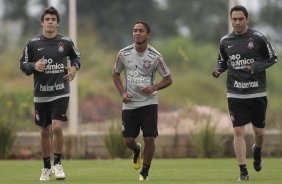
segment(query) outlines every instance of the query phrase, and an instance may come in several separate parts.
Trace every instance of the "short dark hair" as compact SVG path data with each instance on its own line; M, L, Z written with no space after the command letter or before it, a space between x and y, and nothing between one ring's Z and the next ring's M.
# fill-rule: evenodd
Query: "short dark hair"
M150 28L149 24L145 23L147 22L142 21L138 21L134 24L143 24L148 34L149 33L151 32L151 28Z
M248 11L247 10L244 6L240 5L236 5L238 6L233 6L235 7L231 8L230 13L230 18L233 11L242 11L247 19L248 17Z
M47 14L51 14L56 16L57 18L57 23L61 22L60 21L60 15L58 11L52 6L48 6L50 7L45 8L42 13L41 16L41 22L45 21L44 20L44 16Z

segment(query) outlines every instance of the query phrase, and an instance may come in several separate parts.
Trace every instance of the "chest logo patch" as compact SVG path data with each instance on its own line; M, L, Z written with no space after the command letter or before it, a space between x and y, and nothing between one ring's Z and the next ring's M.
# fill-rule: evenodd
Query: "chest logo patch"
M58 45L58 52L62 53L63 51L64 53L64 45L61 41Z
M143 68L145 69L149 69L151 66L151 61L149 60L143 60L144 64L143 62Z
M250 49L253 49L254 47L254 43L252 38L251 37L248 41L248 45L246 46Z

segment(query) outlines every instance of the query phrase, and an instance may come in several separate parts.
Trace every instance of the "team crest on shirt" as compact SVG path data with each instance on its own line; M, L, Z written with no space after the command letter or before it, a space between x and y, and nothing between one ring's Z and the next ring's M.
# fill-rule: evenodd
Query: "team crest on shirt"
M144 64L143 62L143 68L146 69L150 68L151 66L151 61L149 60L143 60Z
M249 38L247 47L250 49L253 49L254 47L254 43L252 38Z
M61 41L59 44L58 42L58 52L62 53L63 51L64 53L64 45Z

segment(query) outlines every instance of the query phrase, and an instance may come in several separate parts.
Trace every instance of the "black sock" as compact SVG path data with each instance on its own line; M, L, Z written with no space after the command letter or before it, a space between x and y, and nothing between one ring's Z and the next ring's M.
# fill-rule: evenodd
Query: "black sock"
M57 153L54 153L54 165L59 164L61 164L61 154Z
M140 149L137 144L132 148L132 149L135 155L138 154L139 154L140 150Z
M261 160L261 148L259 148L255 146L254 149L254 160L258 161Z
M45 168L51 169L51 164L50 157L43 157L44 167Z
M248 175L248 173L247 169L246 164L241 164L243 165L239 165L240 169L240 175L244 175L244 176Z
M144 164L143 164L142 169L140 173L140 174L144 176L148 176L149 168L150 170L150 165Z

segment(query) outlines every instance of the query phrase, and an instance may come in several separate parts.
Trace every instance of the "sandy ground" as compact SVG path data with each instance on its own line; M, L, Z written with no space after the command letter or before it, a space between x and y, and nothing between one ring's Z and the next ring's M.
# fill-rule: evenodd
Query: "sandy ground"
M201 130L203 128L206 126L213 128L214 127L218 132L231 133L233 132L232 124L228 113L219 110L211 107L205 106L192 106L185 108L180 108L176 110L170 111L159 111L158 118L158 126L159 134L185 134ZM85 123L80 125L80 132L95 132L100 133L107 130L110 125L117 122L117 126L120 126L120 120L119 119L115 120L96 123ZM251 131L251 129L247 127L247 131Z

